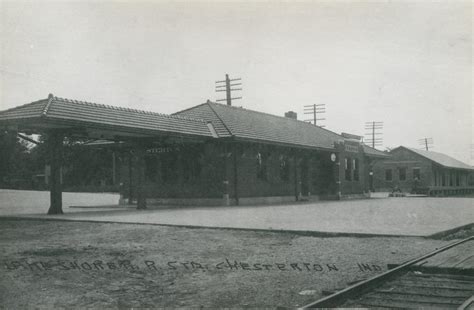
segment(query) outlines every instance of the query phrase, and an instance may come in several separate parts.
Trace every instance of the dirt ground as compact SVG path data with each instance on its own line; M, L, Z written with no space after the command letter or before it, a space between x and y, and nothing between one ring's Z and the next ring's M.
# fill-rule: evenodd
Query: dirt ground
M291 234L228 230L198 229L145 225L1 219L0 224L0 263L2 275L0 279L0 306L6 308L25 308L86 307L90 308L121 307L297 307L316 300L332 291L341 289L355 282L385 271L388 263L400 263L433 250L452 241L407 237L381 237L361 238L339 237L326 238L302 236Z

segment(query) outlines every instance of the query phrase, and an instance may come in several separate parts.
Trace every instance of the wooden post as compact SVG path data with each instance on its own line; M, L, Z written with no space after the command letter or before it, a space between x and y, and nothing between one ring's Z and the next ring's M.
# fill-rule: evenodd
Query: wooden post
M298 166L297 151L295 150L293 150L293 154L294 160L293 159L294 165L294 183L295 197L295 201L297 201L299 200L298 189L298 172L297 174Z
M116 158L115 151L112 151L112 185L116 186Z
M229 189L229 171L227 171L231 168L227 165L229 165L228 154L229 156L229 145L225 144L223 147L223 203L227 206L231 205L230 204Z
M239 205L238 183L238 153L237 155L238 149L236 144L234 141L233 148L233 158L234 178L234 196L236 203L236 205Z
M226 74L226 78L225 82L226 86L226 101L228 106L231 106L231 89L230 80L228 74Z
M137 170L138 174L137 181L137 209L142 210L147 208L146 202L145 177L146 164L145 160L146 150L143 146L139 146L136 150L137 162Z
M343 173L344 169L340 166L346 167L344 166L345 162L345 158L340 153L337 155L337 159L334 168L336 187L336 191L337 199L340 200L342 196L342 183L343 177L341 177L341 173ZM341 164L341 161L343 161L343 164Z
M63 140L63 134L58 131L52 131L48 134L47 141L48 145L49 161L51 169L50 182L50 207L48 211L48 215L59 214L63 214L62 205L62 194L61 175L61 171Z
M128 203L129 205L132 204L133 200L133 183L132 185L133 179L133 155L131 151L129 151L128 156L128 174L129 180L128 185Z

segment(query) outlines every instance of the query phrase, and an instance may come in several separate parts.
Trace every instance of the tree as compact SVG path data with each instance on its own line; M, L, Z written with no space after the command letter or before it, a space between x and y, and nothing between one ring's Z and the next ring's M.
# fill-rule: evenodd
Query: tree
M50 152L48 148L48 135L40 135L38 144L31 146L30 143L21 139L13 132L5 132L0 135L0 187L8 188L29 189L37 189L41 188L39 184L33 182L34 176L44 174L46 165L49 165ZM87 139L82 138L78 138L64 137L62 144L63 165L62 174L62 181L64 189L93 188L98 188L101 183L112 184L112 151L108 149L99 149L86 146Z
M0 133L0 186L5 187L15 187L29 185L31 182L28 159L29 153L28 144L20 139L15 132L8 131Z

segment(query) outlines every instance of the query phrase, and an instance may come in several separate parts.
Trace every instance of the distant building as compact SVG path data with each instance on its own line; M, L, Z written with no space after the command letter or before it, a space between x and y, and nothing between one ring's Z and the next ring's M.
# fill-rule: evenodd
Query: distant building
M384 191L390 191L397 188L405 192L424 193L431 195L451 195L469 193L474 191L474 167L441 153L430 151L421 150L400 146L389 152L391 158L387 160L378 162L373 166L374 182L375 190Z

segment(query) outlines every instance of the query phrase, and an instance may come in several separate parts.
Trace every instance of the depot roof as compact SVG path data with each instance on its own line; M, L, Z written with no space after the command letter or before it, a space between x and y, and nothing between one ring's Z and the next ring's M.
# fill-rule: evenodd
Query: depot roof
M91 131L96 138L106 139L128 137L184 136L194 138L232 138L238 140L278 144L292 147L335 150L335 144L345 140L343 136L329 130L301 121L294 119L212 102L207 102L170 115L75 100L57 97L50 94L47 98L0 112L0 126L35 132L52 128L81 130L92 136ZM364 153L369 156L382 157L387 157L386 153L377 150L363 145Z
M344 139L340 135L309 123L300 121L290 118L277 116L252 110L215 103L209 101L205 103L174 114L175 115L185 116L199 118L210 121L214 124L219 137L233 137L245 140L253 140L263 142L269 142L315 148L334 149L334 143Z
M77 128L87 130L101 130L114 132L119 135L144 136L153 136L163 134L186 135L205 137L214 137L212 125L203 120L187 118L182 116L170 115L94 103L56 97L50 94L47 99L40 100L0 112L0 125L13 125L32 130L52 128Z
M219 137L234 137L238 139L298 146L302 147L326 149L334 150L334 144L346 139L343 136L331 131L309 123L286 117L282 117L270 114L208 101L200 105L178 112L172 115L177 115L203 119L212 122ZM366 154L370 156L374 156L387 157L387 154L365 145L363 145L363 149Z

